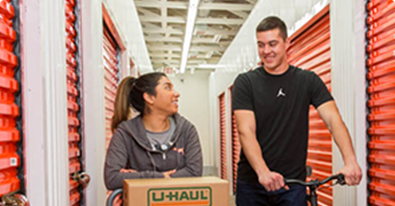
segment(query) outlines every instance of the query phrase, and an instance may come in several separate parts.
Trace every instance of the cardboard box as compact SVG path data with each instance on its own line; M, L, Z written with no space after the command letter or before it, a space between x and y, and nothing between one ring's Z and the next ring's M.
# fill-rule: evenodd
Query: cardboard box
M229 182L216 177L196 177L194 178L181 178L159 179L132 179L124 181L124 189L123 200L125 206L229 206Z

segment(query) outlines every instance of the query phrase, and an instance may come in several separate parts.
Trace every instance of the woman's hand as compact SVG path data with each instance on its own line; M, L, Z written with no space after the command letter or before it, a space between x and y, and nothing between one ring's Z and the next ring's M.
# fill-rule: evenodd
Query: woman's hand
M171 178L170 175L174 174L176 171L176 169L175 169L161 173L163 174L165 178Z
M132 169L121 169L120 172L123 173L137 173L137 171Z
M164 178L171 178L170 176L176 172L178 170L174 169L169 171L163 172L162 173L164 176ZM132 169L121 169L120 172L123 173L137 173L137 171Z

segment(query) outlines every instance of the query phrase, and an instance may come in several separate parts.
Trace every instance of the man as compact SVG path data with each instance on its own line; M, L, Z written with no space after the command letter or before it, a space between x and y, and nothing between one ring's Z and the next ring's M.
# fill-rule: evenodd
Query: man
M332 134L337 145L341 151L344 162L344 168L339 172L344 174L348 185L358 185L363 174L357 162L348 131L342 120L333 98L323 82L315 73L297 68L288 64L286 51L289 45L286 25L282 20L276 17L266 17L256 28L258 50L263 66L238 76L234 83L232 103L242 147L241 157L239 164L237 185L236 200L238 206L285 205L306 205L306 188L298 185L287 187L282 179L287 178L305 180L306 176L306 166L308 135L308 117L310 104L314 105L321 117Z

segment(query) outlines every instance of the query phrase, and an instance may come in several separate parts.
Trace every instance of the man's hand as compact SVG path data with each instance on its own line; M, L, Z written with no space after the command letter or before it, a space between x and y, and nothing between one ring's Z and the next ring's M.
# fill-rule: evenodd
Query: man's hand
M356 160L344 165L344 167L338 172L344 174L347 185L357 185L360 183L362 176L362 172L360 167L357 162Z
M276 172L267 171L258 176L260 184L262 184L268 192L269 191L275 191L280 189L284 187L284 188L288 190L289 189L288 186L285 185L284 181L284 177L280 174Z
M174 174L176 171L176 169L168 171L161 173L163 174L165 178L171 178L170 175Z
M346 183L349 185L358 185L362 177L362 173L360 167L357 162L355 157L355 153L352 144L351 138L347 128L344 123L341 117L338 109L334 101L328 101L317 108L318 112L332 134L335 142L339 148L346 166L338 172L344 174Z

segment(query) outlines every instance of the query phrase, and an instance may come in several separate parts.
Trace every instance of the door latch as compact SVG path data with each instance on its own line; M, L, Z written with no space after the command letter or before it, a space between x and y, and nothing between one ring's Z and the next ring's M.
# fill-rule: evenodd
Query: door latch
M30 206L30 204L25 196L21 194L8 194L10 195L5 195L1 198L1 202L0 206Z
M89 184L90 180L90 176L85 172L80 172L82 173L76 172L73 175L73 180L79 182L80 185L84 188Z

